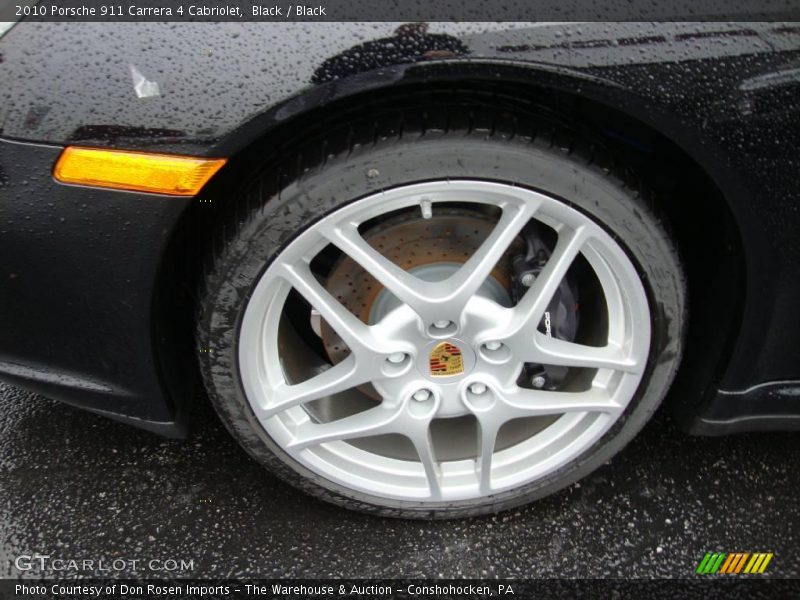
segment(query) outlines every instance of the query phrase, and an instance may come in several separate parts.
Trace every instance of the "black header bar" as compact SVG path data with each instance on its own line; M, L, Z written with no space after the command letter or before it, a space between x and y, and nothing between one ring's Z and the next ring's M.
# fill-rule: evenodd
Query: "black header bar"
M138 22L226 22L400 21L536 21L715 21L724 20L747 21L768 21L800 19L800 2L792 0L672 0L661 2L650 0L623 0L600 2L584 0L505 0L497 2L486 0L61 0L4 0L3 14L5 19L59 22Z

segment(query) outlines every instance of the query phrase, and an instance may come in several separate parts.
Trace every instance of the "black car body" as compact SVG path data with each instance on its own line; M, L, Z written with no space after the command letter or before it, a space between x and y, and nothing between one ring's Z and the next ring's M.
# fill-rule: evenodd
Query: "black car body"
M565 122L577 123L605 139L656 181L688 272L691 315L686 353L670 401L686 430L706 434L791 427L800 422L800 285L797 277L800 260L800 23L434 24L427 28L378 23L182 23L41 23L22 21L0 38L0 378L88 410L167 435L182 435L197 353L192 336L194 290L217 206L232 197L243 174L316 120L423 89L447 95L504 90L529 100ZM65 146L105 147L230 159L195 199L65 185L53 180L53 166ZM136 73L158 85L158 95L136 93ZM492 128L477 115L476 127Z

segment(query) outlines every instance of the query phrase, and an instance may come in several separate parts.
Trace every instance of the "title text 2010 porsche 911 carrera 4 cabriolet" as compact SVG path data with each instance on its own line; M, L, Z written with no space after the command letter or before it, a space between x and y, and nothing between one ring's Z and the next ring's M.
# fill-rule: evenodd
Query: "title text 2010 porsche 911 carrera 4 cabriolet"
M641 429L664 398L685 432L707 434L790 428L800 422L800 242L800 23L187 23L53 23L22 20L0 38L0 378L83 408L165 435L182 436L193 382L200 379L224 424L251 455L285 480L319 497L355 509L403 517L457 517L502 510L541 497L576 481L609 460Z

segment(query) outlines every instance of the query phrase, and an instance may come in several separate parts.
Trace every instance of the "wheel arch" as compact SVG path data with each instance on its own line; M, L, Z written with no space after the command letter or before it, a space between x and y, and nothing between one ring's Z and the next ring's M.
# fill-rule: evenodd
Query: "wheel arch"
M214 238L212 233L225 215L248 209L246 198L236 198L251 172L297 149L310 133L329 124L357 118L381 108L402 107L426 94L437 99L468 103L477 98L499 100L510 110L541 111L578 127L589 135L598 136L655 191L655 201L669 222L688 275L690 322L684 359L668 402L683 423L689 423L722 376L736 341L744 305L746 275L743 239L729 194L722 190L736 185L737 177L706 149L701 156L692 149L704 144L690 127L628 90L601 80L570 71L539 66L471 62L462 64L442 63L389 68L377 74L372 72L317 86L253 117L211 147L209 154L230 156L229 163L187 208L174 232L162 263L154 306L155 326L161 336L174 338L176 343L159 348L159 362L167 380L197 379L196 355L204 349L193 348L193 326L185 317L195 313L188 305L194 302L203 276L203 261ZM195 356L178 369L163 356L170 346ZM170 389L184 389L177 380L170 382ZM295 170L304 169L299 160Z

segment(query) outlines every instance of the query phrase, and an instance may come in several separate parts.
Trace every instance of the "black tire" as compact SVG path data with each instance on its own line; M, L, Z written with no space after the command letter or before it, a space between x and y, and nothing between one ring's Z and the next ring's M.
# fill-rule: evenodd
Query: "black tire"
M647 193L626 170L615 165L611 155L596 143L590 143L559 126L543 126L540 120L520 114L510 115L483 131L472 128L472 111L462 106L442 110L446 125L435 130L412 125L402 111L385 112L314 137L279 165L272 164L253 176L230 226L221 228L207 274L199 308L197 333L202 373L210 398L229 431L250 454L285 481L313 495L348 508L386 516L418 518L456 518L502 511L555 492L592 472L621 450L646 423L668 390L679 363L687 317L684 278L676 250ZM396 185L444 178L476 178L504 182L539 190L559 198L593 218L617 239L637 268L648 295L652 321L652 343L645 375L625 413L593 447L551 476L518 489L482 499L431 506L408 502L390 502L345 489L305 469L280 449L265 432L251 410L240 383L236 352L239 327L250 293L270 261L302 229L343 204ZM513 130L502 125L513 122Z

